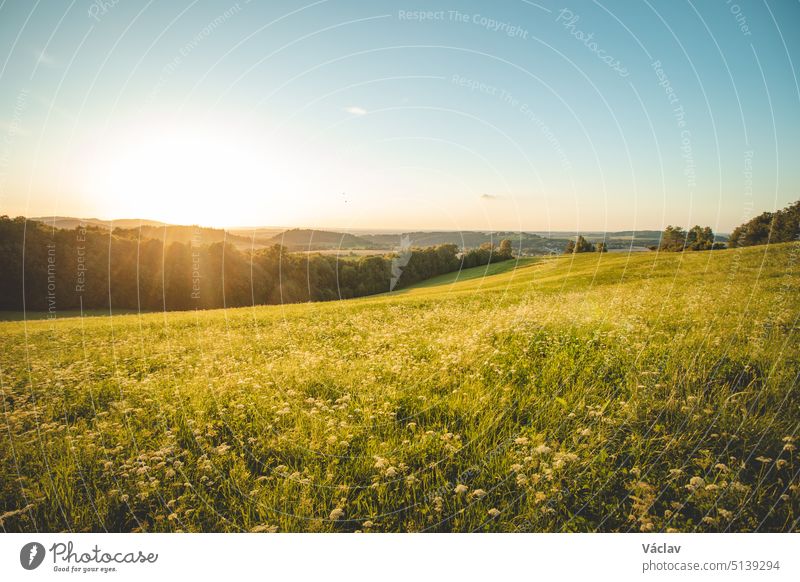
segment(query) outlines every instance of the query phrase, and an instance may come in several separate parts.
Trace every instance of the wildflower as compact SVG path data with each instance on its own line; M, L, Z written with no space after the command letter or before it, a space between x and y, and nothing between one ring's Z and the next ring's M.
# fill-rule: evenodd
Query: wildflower
M582 430L581 430L579 434L582 436L587 437L591 435L592 433L591 429L587 428L586 428Z
M796 448L795 445L794 445L790 443L786 443L783 447L783 451L789 452L793 452Z
M770 462L773 460L770 458L762 456L759 456L755 458L755 460L765 464Z
M705 487L705 482L703 478L698 476L695 476L690 479L689 484L685 486L691 493L697 490Z
M725 464L721 463L717 463L714 468L720 471L728 471L728 467Z
M550 453L552 449L546 445L544 444L540 444L542 445L537 446L534 450L537 454L544 455Z
M485 490L481 489L476 489L471 494L474 498L479 499L483 498L487 494Z
M468 490L468 486L461 484L456 485L456 486L454 490L455 494L459 494L458 495L466 493Z
M264 524L253 527L250 530L251 533L276 533L279 528L275 525Z
M335 521L341 520L345 513L343 509L337 507L330 513L329 518L330 520Z
M494 508L492 508L487 511L488 515L492 518L497 518L501 513L498 509Z
M519 437L514 440L515 444L522 445L526 445L529 443L529 439L526 437Z
M364 521L362 525L363 525L364 528L369 529L373 527L374 525L374 523L370 520L366 520L368 521Z
M522 470L523 469L523 465L518 463L514 464L511 467L512 472L518 472Z
M391 466L390 467L386 469L385 475L389 478L393 478L397 476L397 470L395 467Z
M731 489L735 492L741 493L745 493L749 492L750 488L749 486L738 481L731 483Z

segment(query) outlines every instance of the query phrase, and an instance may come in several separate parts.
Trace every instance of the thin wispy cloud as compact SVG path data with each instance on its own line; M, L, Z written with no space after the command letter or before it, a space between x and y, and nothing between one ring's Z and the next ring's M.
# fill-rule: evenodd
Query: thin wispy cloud
M45 51L43 50L34 53L37 58L37 63L42 65L49 66L54 66L56 63L55 59Z
M500 196L492 194L485 193L480 195L480 199L485 200L496 200L500 198Z
M359 116L367 114L367 110L361 107L355 106L351 106L346 108L345 107L345 111L351 114L355 115L359 115Z

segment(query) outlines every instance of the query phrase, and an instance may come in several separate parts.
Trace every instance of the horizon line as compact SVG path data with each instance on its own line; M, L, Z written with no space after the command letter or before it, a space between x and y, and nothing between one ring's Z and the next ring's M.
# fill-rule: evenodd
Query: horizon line
M329 225L234 225L217 226L197 223L176 223L155 219L134 217L109 219L105 218L68 216L63 215L26 217L19 215L15 218L21 216L30 220L50 224L56 220L62 220L93 221L105 223L128 221L139 221L143 223L158 223L149 226L180 227L194 227L228 231L265 229L286 231L295 229L334 232L346 234L358 232L369 232L377 234L400 234L412 232L439 232L520 233L573 233L577 235L584 233L600 233L662 231L669 225L683 227L689 224L669 223L662 227L639 227L560 229L552 228L473 228L457 229L441 227L348 227ZM718 234L729 234L728 230L714 230ZM692 226L701 224L696 222Z

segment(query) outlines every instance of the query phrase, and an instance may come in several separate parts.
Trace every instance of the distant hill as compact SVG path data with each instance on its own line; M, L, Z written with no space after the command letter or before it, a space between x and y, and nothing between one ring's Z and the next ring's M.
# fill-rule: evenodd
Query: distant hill
M633 247L642 247L657 246L660 242L662 231L658 230L626 230L624 231L582 231L578 233L562 231L545 232L539 231L534 233L554 240L573 239L579 234L583 236L589 241L594 243L602 241L606 242L609 249L623 249ZM729 239L727 235L716 233L715 240L719 242L725 242Z
M57 217L39 217L31 219L59 229L73 229L82 224L91 227L106 229L112 227L119 236L153 238L161 240L168 244L175 242L189 243L195 238L201 245L225 241L241 249L260 248L278 243L295 252L306 251L337 251L350 250L367 251L394 250L408 243L412 247L424 247L445 244L454 244L463 249L474 249L485 243L497 244L508 237L512 242L516 253L529 256L561 253L569 240L574 240L577 233L566 231L534 231L524 232L502 231L422 231L354 234L325 230L297 228L286 230L277 227L237 228L225 229L171 224L145 219L104 220L93 218ZM591 242L605 241L610 250L642 249L659 245L661 230L624 231L580 231ZM726 242L729 236L716 234L716 240Z
M422 247L443 244L455 244L461 248L473 248L490 241L499 242L500 239L496 236L492 237L491 233L478 232L442 231L418 231L399 234L387 234L361 235L366 239L377 245L391 247L398 246L402 238L409 237L411 246L418 246Z
M307 229L291 229L278 234L268 239L270 243L283 245L292 251L341 249L367 249L384 248L364 237L361 237L347 233Z
M140 225L145 226L164 226L167 224L159 221L144 219L133 219L105 220L94 218L87 218L65 217L55 216L57 217L34 217L30 219L47 225L51 227L63 229L74 229L81 225L90 226L107 229L112 228L138 228Z
M546 238L534 233L501 231L497 232L463 231L418 231L399 234L385 234L363 235L361 237L376 245L386 248L394 248L400 245L404 237L409 237L411 247L423 247L444 244L455 244L460 248L469 249L476 248L485 243L491 243L497 245L502 239L510 239L514 249L524 254L535 255L548 254L561 251L568 239L556 239Z
M280 233L284 232L287 229L284 227L233 227L225 229L230 233L250 239L254 238L259 239L269 239Z
M190 225L174 225L154 220L136 219L103 220L94 218L58 217L37 217L29 219L59 229L72 230L82 225L91 228L107 229L112 228L115 235L126 238L157 239L162 241L167 245L173 242L188 243L194 240L199 244L210 244L224 241L242 249L251 247L260 248L273 243L257 236L233 234L224 229L220 229Z
M226 230L207 227L175 225L166 225L162 226L145 226L127 229L121 228L115 228L114 233L121 236L148 238L162 240L167 246L173 242L188 243L194 243L200 245L225 242L241 249L260 248L273 244L270 240L244 235L234 234Z

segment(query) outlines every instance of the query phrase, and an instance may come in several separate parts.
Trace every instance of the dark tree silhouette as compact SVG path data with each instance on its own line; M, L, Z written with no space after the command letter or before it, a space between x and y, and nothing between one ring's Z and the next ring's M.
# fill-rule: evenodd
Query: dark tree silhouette
M591 252L595 251L595 246L584 238L582 235L579 235L575 241L570 240L567 244L564 251L565 254L582 253L587 252Z
M764 244L795 241L800 239L800 201L797 201L781 210L774 212L766 212L735 228L730 237L729 242L730 247L740 247Z
M355 259L320 254L292 253L279 244L245 252L218 240L209 244L192 244L190 233L184 242L173 240L165 244L161 239L141 237L138 229L117 229L112 232L100 228L52 229L34 221L4 216L0 218L0 300L0 310L48 310L101 309L182 310L343 299L390 291L392 265L399 257L391 254L366 256ZM412 249L402 264L398 288L462 268L479 266L511 258L510 241L503 241L498 249L489 244L462 253L454 243Z

